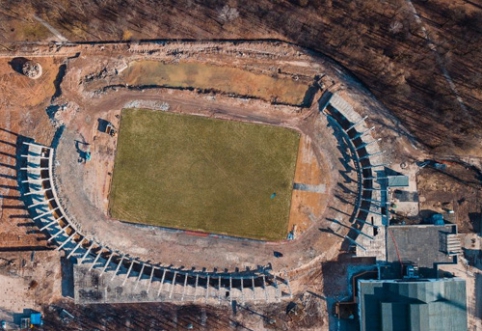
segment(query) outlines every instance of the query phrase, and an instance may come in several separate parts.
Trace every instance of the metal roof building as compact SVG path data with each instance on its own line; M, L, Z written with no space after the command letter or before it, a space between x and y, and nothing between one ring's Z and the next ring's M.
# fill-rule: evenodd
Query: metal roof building
M467 330L466 291L465 280L458 278L442 279L384 280L358 280L358 309L361 331L454 331Z

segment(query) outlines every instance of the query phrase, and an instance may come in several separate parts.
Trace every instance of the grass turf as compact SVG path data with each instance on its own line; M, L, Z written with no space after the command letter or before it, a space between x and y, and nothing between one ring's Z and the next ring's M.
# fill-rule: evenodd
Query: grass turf
M299 133L289 129L264 125L219 120L140 109L124 109L122 113L110 200L110 212L112 217L131 222L167 227L210 232L257 239L280 240L287 236L292 187L299 141Z

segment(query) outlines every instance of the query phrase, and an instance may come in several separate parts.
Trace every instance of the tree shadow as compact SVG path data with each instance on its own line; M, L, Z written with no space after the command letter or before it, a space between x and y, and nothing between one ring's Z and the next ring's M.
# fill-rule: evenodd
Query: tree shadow
M18 73L23 75L23 73L22 69L25 63L29 61L29 60L23 57L17 57L15 58L14 58L9 62L8 63L14 71Z
M319 89L315 80L309 87L305 93L302 103L301 107L309 107L312 105L314 97Z

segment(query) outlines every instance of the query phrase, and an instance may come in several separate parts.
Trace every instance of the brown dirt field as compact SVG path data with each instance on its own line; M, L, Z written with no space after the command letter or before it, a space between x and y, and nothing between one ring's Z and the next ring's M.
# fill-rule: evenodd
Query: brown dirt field
M33 80L13 70L10 63L15 58L0 58L0 92L3 97L9 95L8 102L18 107L31 107L40 106L54 94L55 88L53 83L57 75L61 59L49 58L33 58L33 60L39 63L43 69L43 73L40 78Z
M327 205L329 197L326 193L313 192L297 190L293 190L292 194L291 207L288 227L288 231L292 230L294 225L296 225L296 235L302 233L321 217ZM308 135L302 135L300 141L300 145L298 153L294 182L311 185L325 185L325 189L330 186L330 176L326 175L327 168L325 163L320 164L313 150L312 142ZM323 172L326 176L321 176Z
M38 80L33 80L14 71L9 63L13 58L0 58L0 113L2 117L0 124L0 177L1 181L0 192L0 246L4 247L45 246L46 242L43 234L39 234L35 226L29 219L28 214L23 203L20 199L20 194L16 177L16 147L18 135L23 135L28 137L35 136L40 143L50 145L55 129L51 124L45 111L49 101L55 91L54 82L58 72L59 58L42 58L34 59L43 66L43 74Z
M420 171L417 177L417 185L420 198L420 213L422 217L427 217L434 213L445 213L449 210L454 210L455 214L455 220L460 233L475 232L479 232L481 223L481 207L482 197L480 183L477 172L458 164L450 164L443 172L438 170L425 168Z
M300 140L300 144L297 161L295 175L294 180L296 183L300 183L312 185L326 184L329 180L328 176L323 176L324 170L323 172L322 166L318 161L313 151L312 141L307 135L303 135Z
M136 61L129 64L128 68L120 74L121 80L130 85L155 85L177 87L190 87L204 89L211 89L227 93L232 93L243 96L252 96L260 98L266 101L275 101L290 104L297 105L302 103L304 95L309 87L305 84L297 82L291 78L279 79L276 77L254 73L236 68L232 68L225 66L213 66L202 63L185 63L181 62L172 64L165 64L161 62L153 61Z
M0 252L0 319L6 318L13 313L21 313L26 309L30 309L41 310L43 305L51 303L52 301L61 297L61 276L60 253L55 251L38 251L34 253L30 251L28 252Z
M329 198L328 194L323 194L307 191L293 190L289 223L289 230L291 231L296 224L296 235L302 233L319 220L323 214L327 205Z

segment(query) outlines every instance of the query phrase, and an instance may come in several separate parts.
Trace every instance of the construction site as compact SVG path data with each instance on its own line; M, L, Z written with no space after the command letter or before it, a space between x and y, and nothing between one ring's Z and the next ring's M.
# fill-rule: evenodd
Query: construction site
M280 41L158 41L34 44L15 51L0 51L0 293L0 319L19 327L26 309L42 313L42 323L29 321L32 327L47 330L104 329L205 330L411 330L407 324L397 326L397 319L416 325L425 313L432 316L425 330L439 330L444 316L453 316L451 330L482 330L480 303L482 298L480 243L481 221L481 158L435 159L413 140L409 131L348 71L320 53ZM406 299L415 289L436 294ZM414 300L426 304L416 308Z

